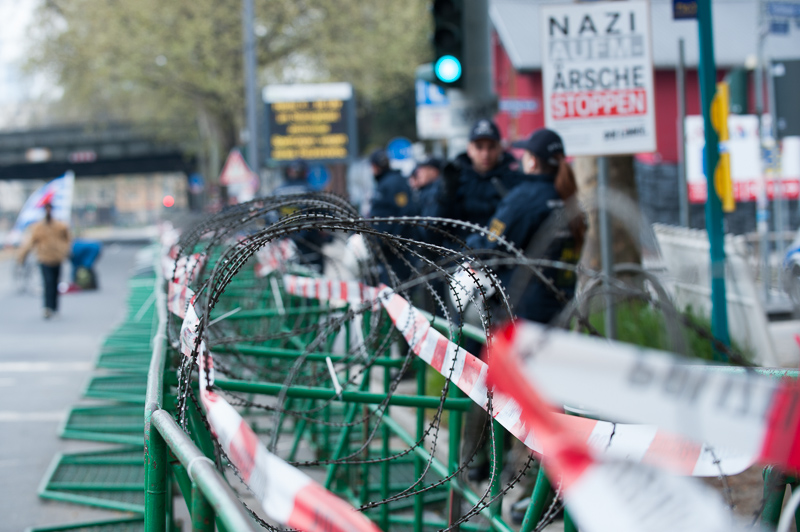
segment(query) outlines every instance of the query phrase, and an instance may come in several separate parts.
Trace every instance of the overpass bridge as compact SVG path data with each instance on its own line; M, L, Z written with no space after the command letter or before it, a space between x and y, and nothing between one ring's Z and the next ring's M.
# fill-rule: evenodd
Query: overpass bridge
M17 180L48 179L61 175L68 170L72 170L77 178L90 176L99 177L111 175L165 172L182 172L188 175L195 169L194 157L187 156L179 146L158 140L143 128L124 123L110 123L105 125L73 124L14 131L0 132L0 180Z

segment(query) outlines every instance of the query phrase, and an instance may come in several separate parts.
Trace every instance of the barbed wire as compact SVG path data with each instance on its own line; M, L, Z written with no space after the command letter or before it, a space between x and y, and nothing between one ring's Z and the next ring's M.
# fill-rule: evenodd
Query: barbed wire
M360 511L369 510L440 488L462 477L481 451L480 444L460 458L456 470L431 477L443 422L457 357L453 357L440 390L438 404L422 433L403 448L378 457L371 454L379 437L385 437L385 420L403 379L419 360L385 314L376 310L376 301L335 305L321 300L312 313L306 305L293 314L263 296L281 285L280 276L250 277L237 289L236 280L261 249L283 240L304 240L308 231L360 236L366 253L361 257L346 248L345 256L327 257L328 268L372 287L382 282L410 302L423 296L431 298L431 313L443 318L450 340L463 341L470 310L478 310L475 325L484 333L486 346L492 346L492 332L501 320L512 317L528 282L538 282L564 306L555 324L581 329L593 335L603 336L590 322L591 300L611 292L616 301L640 300L660 312L668 328L694 332L739 365L752 365L741 352L717 342L709 330L675 309L670 301L640 285L604 275L579 265L541 257L551 235L568 220L556 220L524 251L500 235L493 235L497 246L492 250L470 249L462 235L490 235L489 228L462 221L430 217L362 218L343 198L330 194L300 194L258 199L229 208L182 233L177 245L178 259L200 253L206 258L186 281L197 294L196 306L200 319L193 353L178 362L177 418L187 431L187 403L193 403L210 431L192 390L201 341L214 353L216 374L230 378L279 384L279 392L268 402L212 385L213 389L249 415L254 411L264 412L271 421L263 438L269 450L278 454L282 426L286 418L320 430L361 431L361 439L340 455L288 460L295 467L365 466L395 462L402 457L428 455L419 473L402 490L361 504ZM344 373L343 390L358 390L383 380L382 399L359 414L351 402L352 418L330 418L332 409L342 398L342 393L293 405L290 391L296 386L328 386L333 376L322 366L308 362L311 355L336 352L338 373ZM493 496L491 488L500 478L496 466L500 446L491 427L494 407L490 391L480 439L486 438L490 460L488 483L476 502L443 530L451 530L479 515L511 491L526 476L534 460L532 456ZM564 271L589 280L589 289L571 299L546 275L548 270ZM210 326L210 317L217 308L228 311L238 308L272 313L240 319L232 317ZM247 347L260 345L292 351L293 359L268 359L245 352ZM555 518L561 508L559 481L555 497L534 529L541 530ZM302 257L296 257L283 271L310 274ZM731 489L715 455L726 500L733 507ZM171 321L168 328L171 343L176 346L179 324ZM217 441L216 452L241 480L241 474L232 466ZM501 273L515 271L510 287L501 282ZM410 238L408 229L424 231L425 239ZM413 322L398 324L400 329L415 330ZM394 375L385 361L398 360ZM255 515L267 530L278 530ZM383 371L382 380L372 374Z

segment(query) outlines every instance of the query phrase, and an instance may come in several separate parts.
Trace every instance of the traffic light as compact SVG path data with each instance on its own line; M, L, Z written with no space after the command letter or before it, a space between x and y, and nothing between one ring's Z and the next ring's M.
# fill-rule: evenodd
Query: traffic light
M433 44L435 57L433 64L437 83L447 87L461 87L463 78L464 41L463 22L464 0L434 0L432 7L434 22Z
M728 82L719 82L717 86L717 91L711 106L711 122L718 135L719 143L719 158L714 175L714 187L721 201L723 212L734 212L735 204L728 145L729 137L728 122L730 98Z

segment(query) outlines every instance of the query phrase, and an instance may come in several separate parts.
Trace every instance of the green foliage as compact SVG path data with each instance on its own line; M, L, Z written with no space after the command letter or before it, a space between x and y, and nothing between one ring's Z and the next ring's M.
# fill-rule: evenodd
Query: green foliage
M672 346L663 313L648 304L641 302L628 302L617 305L617 338L621 341L643 347L662 350L671 350ZM682 314L693 324L693 328L679 325L686 341L689 356L708 361L714 361L712 343L699 334L698 330L706 331L710 334L711 326L709 318L698 313L690 306ZM601 334L605 334L605 316L603 311L590 314L589 321ZM746 360L752 360L752 352L732 341L732 349L736 352L742 354Z
M28 69L48 74L63 90L63 96L50 114L55 120L84 122L118 120L161 125L160 132L171 140L180 140L202 152L213 150L222 154L239 142L238 134L244 123L241 0L48 0L40 5L34 22ZM428 32L430 24L426 0L412 0L405 2L345 0L255 0L258 69L261 83L347 81L356 86L361 122L370 132L392 128L380 124L393 112L404 134L415 109L407 103L413 91L414 68L429 58Z

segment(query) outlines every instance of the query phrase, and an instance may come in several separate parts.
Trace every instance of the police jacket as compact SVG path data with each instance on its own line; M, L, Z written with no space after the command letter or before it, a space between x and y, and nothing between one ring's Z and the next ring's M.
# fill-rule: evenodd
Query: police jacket
M414 215L428 217L433 217L439 215L439 196L442 192L442 186L443 180L440 178L415 191L413 196L414 200Z
M503 249L497 237L501 236L524 252L533 253L532 258L539 258L576 264L580 253L566 223L562 201L554 187L555 175L526 175L526 180L505 197L487 225L490 231L487 235L473 234L467 240L468 246L474 249ZM557 295L536 276L531 274L524 288L511 285L530 271L526 268L497 268L498 275L506 290L511 290L510 297L512 301L516 300L513 311L521 318L547 324L561 311L564 305ZM553 268L543 268L542 272L568 300L574 295L576 277L574 272Z
M289 237L294 241L302 255L306 256L307 259L313 261L320 257L319 250L323 244L331 241L331 237L318 230L309 229L305 229L292 233ZM286 180L271 192L273 197L285 196L299 194L311 194L313 190L304 179L297 179L293 180ZM280 218L291 215L299 210L299 206L295 205L285 205L276 210L268 213L266 219L268 224L276 222Z
M411 189L406 178L394 170L387 170L376 176L376 184L370 204L370 216L374 218L381 217L390 217L411 216L415 213ZM378 230L393 234L399 234L400 226L382 222L375 225Z
M517 161L510 153L503 153L500 163L484 175L478 174L474 169L471 161L466 153L461 153L455 161L462 169L456 192L454 197L448 195L447 187L442 185L439 197L439 216L470 222L483 226L487 225L490 219L497 209L505 194L524 180L526 176L516 169Z
M432 217L440 216L439 195L442 193L443 183L442 177L417 190L413 191L413 216ZM441 238L437 233L423 226L418 226L414 228L414 238L420 241L432 243L439 243Z

